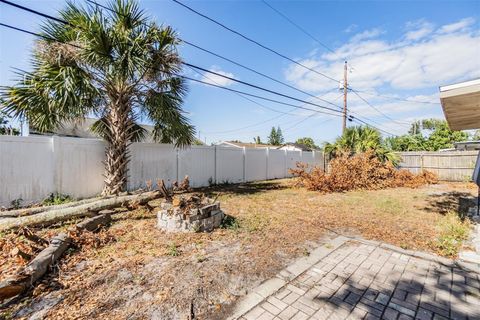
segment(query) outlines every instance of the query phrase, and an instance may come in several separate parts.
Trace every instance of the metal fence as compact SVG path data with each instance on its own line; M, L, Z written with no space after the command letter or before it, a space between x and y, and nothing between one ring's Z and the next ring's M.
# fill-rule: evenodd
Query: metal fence
M41 200L53 192L59 192L78 198L90 197L99 194L102 190L104 169L103 165L105 144L100 140L94 139L36 136L24 137L0 136L0 205L9 206L12 200L22 199L24 203ZM128 168L128 190L144 187L147 180L163 179L168 183L180 180L188 174L192 187L198 187L218 183L233 183L290 177L289 169L294 168L297 162L302 162L323 167L324 163L322 152L309 152L261 149L248 149L208 146L194 146L184 149L176 149L172 145L148 143L134 143L130 148L131 159Z
M401 156L400 168L404 168L416 173L426 170L436 173L439 177L440 180L451 181L470 181L472 176L478 154L478 151L451 151L447 152L403 152L398 154Z

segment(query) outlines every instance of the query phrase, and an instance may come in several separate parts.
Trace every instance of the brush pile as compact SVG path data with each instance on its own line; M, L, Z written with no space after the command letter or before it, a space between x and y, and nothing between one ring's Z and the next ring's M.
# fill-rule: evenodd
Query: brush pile
M297 163L297 168L289 171L294 175L298 177L297 184L310 190L318 191L327 193L332 192L340 192L354 190L373 190L397 187L403 187L416 188L428 184L434 184L438 182L438 178L434 173L427 171L417 174L411 173L410 171L396 168L389 162L382 162L371 152L366 152L353 155L343 154L337 157L331 161L329 173L325 173L321 168L315 167L310 170L307 165L301 163Z

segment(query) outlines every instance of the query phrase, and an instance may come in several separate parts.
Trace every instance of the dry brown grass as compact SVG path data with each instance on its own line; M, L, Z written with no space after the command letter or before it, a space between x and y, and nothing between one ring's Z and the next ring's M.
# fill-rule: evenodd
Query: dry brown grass
M325 194L292 187L289 180L256 183L203 190L209 193L223 192L219 199L224 211L231 216L228 226L208 234L167 234L155 228L155 214L143 209L117 216L109 229L102 232L116 240L99 247L87 244L69 253L60 263L58 272L48 278L44 286L46 292L34 292L38 300L52 290L50 296L60 295L64 299L49 311L48 319L119 319L132 318L186 319L192 307L197 319L224 319L233 301L264 280L274 275L295 258L305 254L327 237L333 237L338 233L361 236L394 244L405 248L441 252L436 241L443 231L437 227L446 221L440 210L448 205L454 209L454 199L449 199L448 192L472 194L474 190L469 184L442 184L413 189L405 188ZM48 286L55 282L53 289Z

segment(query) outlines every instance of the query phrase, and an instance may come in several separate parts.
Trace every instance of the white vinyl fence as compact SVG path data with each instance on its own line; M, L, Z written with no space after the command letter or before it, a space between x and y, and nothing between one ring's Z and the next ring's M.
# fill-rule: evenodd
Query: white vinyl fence
M22 199L24 204L44 199L53 192L68 194L76 198L93 197L101 192L103 184L103 174L104 144L101 140L93 139L38 136L22 137L0 136L0 206L10 206L12 200ZM145 186L147 179L155 183L157 179L163 179L168 183L181 180L188 174L192 187L208 186L210 184L233 183L289 177L288 169L295 168L296 162L303 162L311 165L324 166L323 156L321 152L310 152L258 149L247 149L207 146L194 146L184 149L175 149L172 145L148 143L134 143L130 149L130 155L128 189L132 190Z

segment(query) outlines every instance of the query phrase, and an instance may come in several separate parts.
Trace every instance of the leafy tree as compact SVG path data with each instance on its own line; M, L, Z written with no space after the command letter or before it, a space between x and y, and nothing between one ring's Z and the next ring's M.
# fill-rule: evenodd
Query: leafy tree
M442 149L452 148L454 142L456 142L468 140L469 137L467 133L463 131L452 131L445 120L435 119L425 119L423 120L414 122L408 134L403 136L388 138L387 142L394 151L435 151Z
M296 140L297 145L298 144L302 144L313 150L318 149L320 148L315 144L313 139L309 137L304 137Z
M384 144L380 132L376 129L365 126L353 126L346 129L342 136L338 137L333 144L327 142L324 146L324 150L334 157L345 152L352 154L361 153L372 150L379 159L383 161L390 161L394 164L398 162L398 156Z
M254 138L254 143L257 144L262 144L262 142L260 136L258 136Z
M7 117L5 113L0 110L0 135L8 135L6 134L13 135L19 135L19 130L10 126L8 126L9 122Z
M276 127L272 127L270 134L267 139L268 139L268 143L272 145L281 145L284 143L284 139L283 134L280 128L281 127L274 128Z
M425 144L425 138L421 134L417 134L413 135L408 134L404 135L395 137L389 137L385 139L386 145L391 149L395 151L420 151L425 150L424 142Z
M201 139L195 138L192 142L191 144L193 145L202 146L206 144L200 140Z
M137 122L141 118L150 120L154 126L152 134L156 141L183 146L191 144L194 139L194 129L185 116L181 106L187 90L183 78L176 76L181 72L182 64L176 48L179 43L178 35L169 27L159 26L148 18L134 0L115 0L107 5L112 10L103 12L95 6L82 7L70 2L58 15L68 24L49 20L42 25L42 33L46 38L38 41L33 52L31 72L19 72L17 85L3 88L0 93L7 113L16 118L25 116L34 127L43 131L52 130L67 122L83 119L88 115L95 114L100 118L91 129L106 140L105 182L103 194L115 194L124 190L127 182L128 147L133 142L142 140L147 133Z

